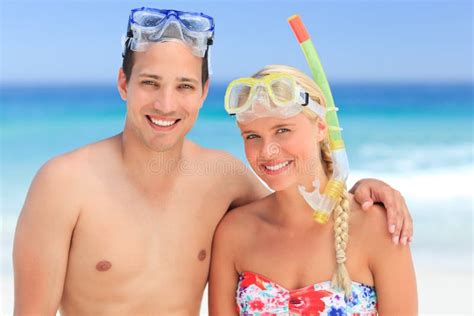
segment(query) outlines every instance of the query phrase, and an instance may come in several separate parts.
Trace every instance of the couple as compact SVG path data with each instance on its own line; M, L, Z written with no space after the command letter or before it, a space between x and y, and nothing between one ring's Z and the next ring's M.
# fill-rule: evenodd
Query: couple
M230 212L217 234L214 247L217 255L213 262L211 274L211 313L227 315L229 292L235 274L245 270L230 271L223 244L233 251L230 261L238 254L246 255L248 260L266 260L259 265L237 261L235 267L267 275L288 288L300 287L326 277L327 272L332 269L330 241L318 243L330 225L319 226L306 219L307 208L298 196L292 198L294 214L288 217L284 188L292 181L299 181L296 174L286 173L274 183L257 171L277 192L265 199L270 193L240 161L224 152L203 148L185 138L195 121L209 89L207 52L212 42L214 27L212 18L202 14L141 8L132 11L125 43L123 64L118 76L118 90L128 107L123 133L49 160L38 172L33 181L18 222L14 247L15 293L15 315L54 315L58 309L65 315L197 315L209 273L212 241L216 227L228 210L253 203L243 209ZM393 255L390 260L403 260L409 250L403 246L412 235L412 222L403 200L398 192L378 180L361 180L352 190L355 201L349 198L352 210L359 202L369 211L350 216L351 240L358 240L359 250L352 255L350 242L347 251L349 275L356 281L372 284L367 270L352 271L351 261L365 258L359 252L378 240L383 249ZM268 238L255 243L254 254L237 247L266 234L268 229L279 230L283 222L287 244L280 244L280 240ZM260 213L260 222L250 218L268 206L275 207L275 214L267 219L267 227L260 229L267 213ZM304 250L305 256L297 256L300 249L290 244L303 237L309 248ZM264 140L270 135L260 124L254 134ZM245 218L249 219L244 235L234 235ZM257 155L257 148L248 147L254 136L245 142L247 155ZM183 164L192 162L193 172L183 171ZM317 132L313 125L307 123L305 132ZM208 167L223 164L228 172ZM374 201L383 203L387 210L371 205ZM389 273L398 274L398 267L389 266ZM294 263L283 260L288 255L292 256ZM314 255L321 255L324 260L314 261ZM307 119L301 114L289 119ZM351 234L359 231L365 240ZM382 305L383 292L377 291ZM389 231L393 240L390 246L381 243L390 243ZM279 274L283 266L288 274ZM280 144L283 153L289 148ZM356 269L364 266L356 261Z

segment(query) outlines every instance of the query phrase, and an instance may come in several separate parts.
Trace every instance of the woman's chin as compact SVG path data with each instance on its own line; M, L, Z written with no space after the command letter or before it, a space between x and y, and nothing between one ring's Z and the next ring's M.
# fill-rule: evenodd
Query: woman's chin
M265 181L265 182L271 190L276 191L283 191L295 185L294 184L287 181L278 181L272 180L274 181Z

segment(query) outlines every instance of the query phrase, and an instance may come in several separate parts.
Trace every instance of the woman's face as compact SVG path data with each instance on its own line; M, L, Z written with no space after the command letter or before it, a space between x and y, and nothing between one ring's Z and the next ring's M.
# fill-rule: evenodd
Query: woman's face
M303 113L297 115L287 119L267 117L257 119L246 124L238 123L244 141L246 157L252 168L263 181L273 190L280 191L295 185L304 185L309 186L317 173L322 167L321 163L319 142L325 138L326 126L323 121L311 122Z

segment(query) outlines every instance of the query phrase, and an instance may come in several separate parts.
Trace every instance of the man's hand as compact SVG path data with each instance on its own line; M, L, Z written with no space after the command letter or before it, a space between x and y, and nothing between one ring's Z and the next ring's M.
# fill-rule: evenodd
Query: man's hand
M370 210L370 209L374 203L382 203L387 211L388 227L389 231L392 235L392 239L395 244L400 243L404 245L412 241L413 233L413 222L404 199L400 192L394 189L382 181L375 179L362 179L355 184L350 191L354 196L355 200L362 205L362 210Z

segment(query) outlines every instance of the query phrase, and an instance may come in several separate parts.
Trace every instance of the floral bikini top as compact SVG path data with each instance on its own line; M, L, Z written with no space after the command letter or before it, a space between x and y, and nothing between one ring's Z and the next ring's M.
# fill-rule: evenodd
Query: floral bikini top
M302 288L294 290L287 290L282 286L261 275L251 272L244 272L240 274L236 298L237 308L240 315L247 316L271 316L275 315L296 316L330 315L359 315L370 316L377 315L376 306L376 295L374 287L365 285L361 283L352 282L352 299L344 299L343 293L332 289L330 281L322 282Z

